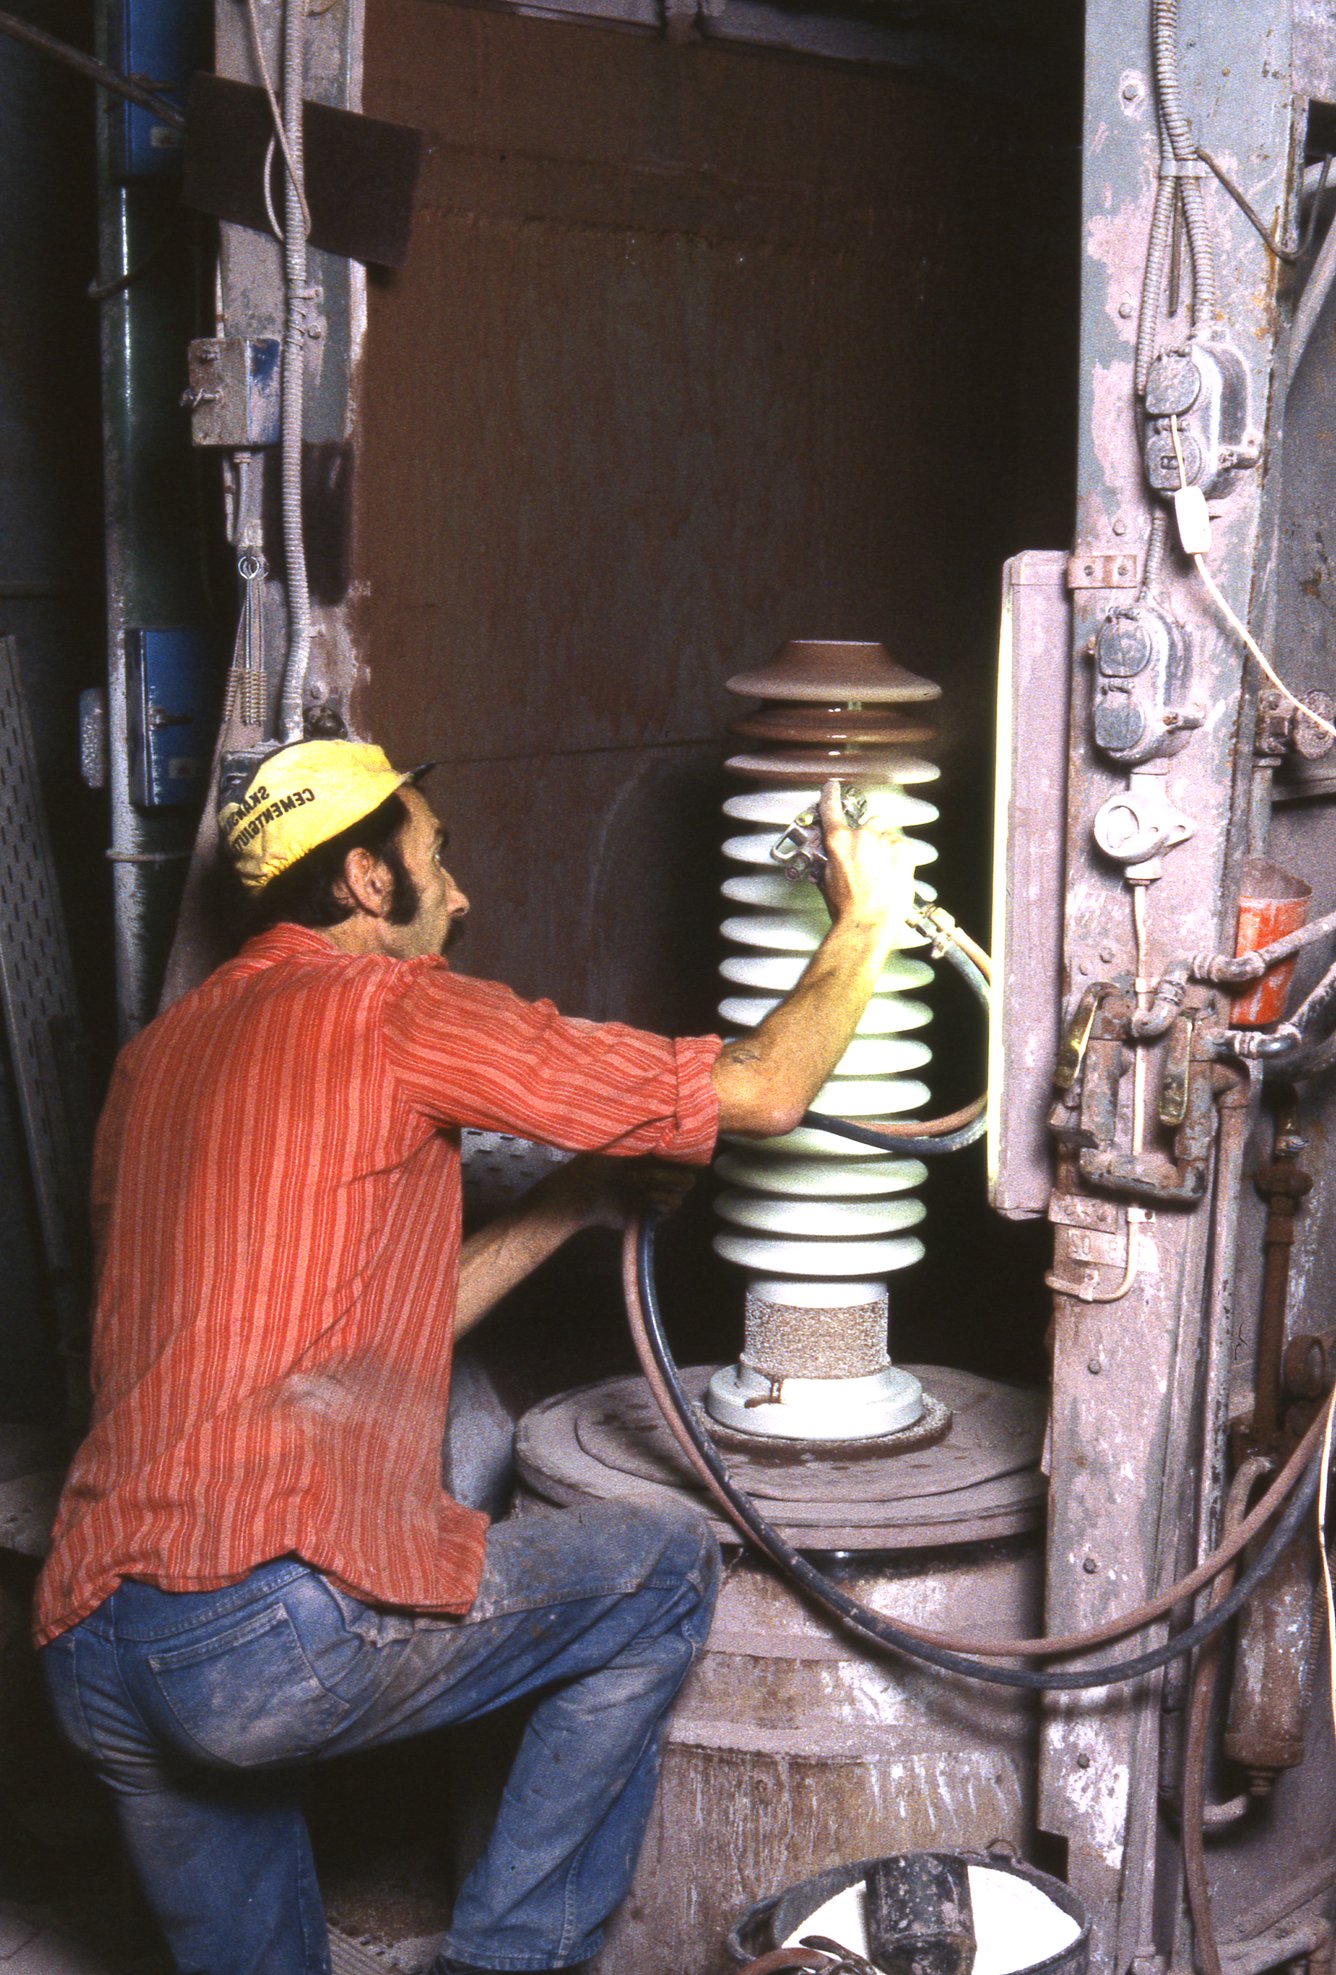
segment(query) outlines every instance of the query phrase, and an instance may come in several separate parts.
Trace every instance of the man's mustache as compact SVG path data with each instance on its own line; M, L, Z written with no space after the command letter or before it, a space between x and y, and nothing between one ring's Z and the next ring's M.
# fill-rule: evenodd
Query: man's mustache
M456 947L465 934L466 930L466 922L462 916L451 920L441 945L441 953L446 954Z

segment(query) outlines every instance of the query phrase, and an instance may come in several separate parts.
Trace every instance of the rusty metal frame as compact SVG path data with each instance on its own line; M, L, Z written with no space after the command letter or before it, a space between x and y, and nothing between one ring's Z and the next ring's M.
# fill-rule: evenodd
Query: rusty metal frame
M1228 1317L1248 1093L1238 1080L1225 1094L1235 1119L1176 1206L1128 1208L1127 1160L1080 1150L1054 1203L1055 1303L1047 1621L1054 1630L1094 1623L1165 1583L1209 1541L1218 1514L1229 1350ZM1069 571L1073 606L1062 996L1068 1020L1093 983L1110 983L1114 996L1094 1007L1104 1025L1139 973L1129 886L1091 840L1092 817L1124 778L1091 744L1091 647L1102 620L1134 588L1151 521L1135 412L1132 355L1160 150L1148 4L1089 0L1087 30L1077 536ZM1046 1706L1040 1761L1039 1827L1066 1842L1070 1882L1093 1909L1095 1970L1163 1968L1180 1932L1176 1856L1160 1816L1162 1766L1173 1750L1163 1724L1179 1697L1158 1678L1102 1700L1054 1698ZM1257 677L1184 559L1171 553L1157 592L1191 640L1194 699L1206 710L1203 725L1167 764L1167 795L1193 826L1145 891L1151 977L1191 950L1233 948L1233 901L1242 857L1263 851L1268 810L1252 766ZM1275 619L1275 544L1287 310L1279 295L1280 265L1220 186L1202 189L1220 264L1220 308L1210 329L1242 351L1261 462L1215 508L1212 572L1265 646ZM1184 0L1178 29L1184 95L1194 130L1271 219L1292 220L1302 160L1304 101L1294 99L1290 0L1263 0L1243 10ZM1130 1284L1117 1300L1086 1300L1092 1272L1111 1285L1125 1257ZM1110 1122L1127 1137L1117 1064L1105 1080ZM1207 1115L1196 1118L1194 1153L1208 1147L1215 1130ZM1164 325L1162 347L1186 334L1185 316ZM1284 1858L1275 1851L1273 1886L1284 1882ZM1295 1884L1292 1906L1315 1889Z

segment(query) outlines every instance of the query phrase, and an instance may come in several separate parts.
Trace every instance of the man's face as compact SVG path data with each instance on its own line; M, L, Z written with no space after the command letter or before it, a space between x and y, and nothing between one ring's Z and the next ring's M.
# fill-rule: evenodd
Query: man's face
M467 899L444 866L443 855L449 838L424 795L417 789L406 785L400 792L410 817L400 836L399 847L404 865L418 898L413 919L397 930L403 942L398 957L420 957L444 952L462 930L462 921L469 908Z

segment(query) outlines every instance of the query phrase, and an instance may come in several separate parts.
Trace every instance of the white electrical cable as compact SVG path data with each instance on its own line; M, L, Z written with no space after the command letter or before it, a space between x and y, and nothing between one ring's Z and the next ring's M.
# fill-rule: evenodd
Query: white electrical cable
M283 239L282 230L273 206L271 186L271 177L272 165L275 152L275 138L271 135L266 150L262 173L264 200L266 212L272 232L281 245Z
M289 175L301 207L306 234L309 239L311 223L300 170L294 163L284 128L282 113L267 64L256 7L256 0L244 0L253 55L269 105L274 128L274 137L266 152L264 168L264 194L267 213L275 236L282 240L282 230L274 212L270 188L270 173L275 140L283 155Z
M1124 1272L1116 1287L1105 1291L1097 1290L1097 1264L1087 1267L1083 1283L1069 1282L1050 1271L1044 1277L1045 1285L1058 1293L1086 1304L1107 1304L1119 1302L1127 1296L1140 1274L1140 1243L1135 1228L1149 1217L1149 1210L1130 1203L1126 1210L1126 1240Z
M1336 1385L1334 1385L1328 1408L1322 1449L1319 1485L1317 1499L1317 1539L1322 1565L1327 1615L1329 1670L1333 1727L1336 1730L1336 1605L1330 1560L1325 1537L1325 1525L1333 1431L1333 1424L1336 1419Z
M1235 613L1207 568L1203 553L1192 552L1191 558L1204 585L1221 613L1273 687L1308 721L1336 740L1336 726L1309 707L1285 683L1246 626ZM1189 488L1181 442L1177 414L1170 414L1170 428L1180 480L1179 493L1186 493Z
M1131 888L1136 953L1134 991L1137 1008L1143 1010L1150 985L1146 978L1147 942L1145 885L1133 884ZM1144 1149L1144 1127L1146 1076L1146 1051L1144 1045L1136 1050L1134 1060L1132 1133L1131 1147L1134 1157ZM1129 1257L1132 1250L1129 1234Z
M1304 703L1284 682L1245 626L1233 611L1206 567L1203 556L1198 553L1192 557L1201 579L1220 611L1276 691L1309 722L1336 740L1336 726Z
M1132 907L1136 950L1137 992L1141 994L1144 985L1143 981L1146 971L1147 936L1144 883L1132 887Z

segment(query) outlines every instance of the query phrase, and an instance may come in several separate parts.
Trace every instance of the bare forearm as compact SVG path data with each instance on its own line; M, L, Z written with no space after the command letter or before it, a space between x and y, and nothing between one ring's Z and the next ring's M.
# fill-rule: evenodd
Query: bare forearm
M508 1292L526 1278L587 1223L583 1214L571 1205L541 1197L538 1189L523 1202L496 1218L462 1243L456 1316L456 1337L472 1329Z
M893 943L894 925L884 921L845 922L832 927L793 991L748 1035L724 1046L712 1072L721 1107L720 1130L778 1136L794 1128L847 1049Z
M462 1335L479 1322L503 1296L547 1260L571 1235L594 1226L620 1230L629 1215L651 1205L662 1214L673 1212L694 1182L690 1169L656 1160L613 1158L588 1153L559 1164L512 1209L496 1217L462 1245L455 1332Z

